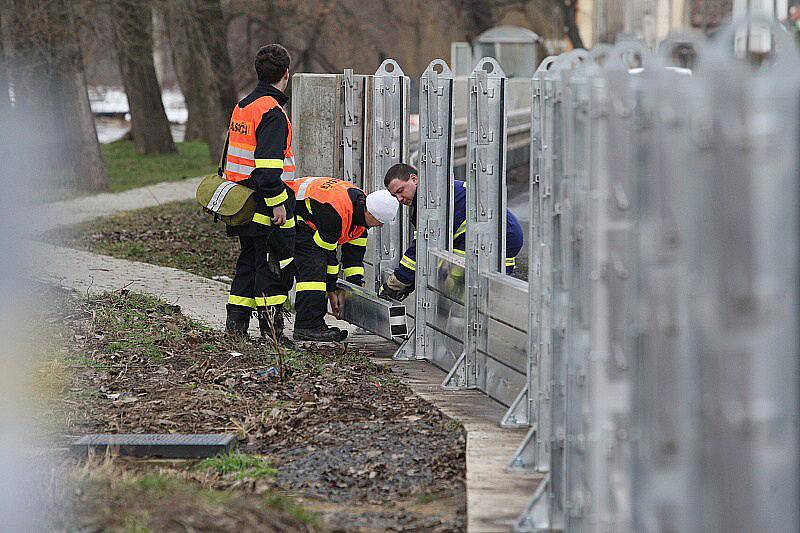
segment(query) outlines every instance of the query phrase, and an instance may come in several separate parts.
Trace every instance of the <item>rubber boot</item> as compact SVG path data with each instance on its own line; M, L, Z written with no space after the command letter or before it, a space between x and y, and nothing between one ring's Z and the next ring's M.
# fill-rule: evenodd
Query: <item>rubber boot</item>
M309 329L295 327L293 336L295 341L337 342L341 342L345 340L348 334L347 331L329 327L327 325L323 325L316 328L307 328Z
M284 332L285 324L285 317L286 311L282 305L270 306L263 310L259 310L259 326L262 337L268 340L272 340L276 338L281 346L290 349L295 349L293 341L287 337ZM274 338L273 335L273 326L274 328Z
M226 308L227 309L226 328L226 333L230 336L240 338L247 338L249 326L251 310L237 305L228 304Z

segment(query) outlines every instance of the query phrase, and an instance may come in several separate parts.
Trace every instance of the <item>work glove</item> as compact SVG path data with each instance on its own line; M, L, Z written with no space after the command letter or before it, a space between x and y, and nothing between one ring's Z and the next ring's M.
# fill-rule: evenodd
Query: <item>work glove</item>
M392 300L403 301L414 289L414 285L403 283L392 273L384 284L382 285L378 294L379 297L388 300Z

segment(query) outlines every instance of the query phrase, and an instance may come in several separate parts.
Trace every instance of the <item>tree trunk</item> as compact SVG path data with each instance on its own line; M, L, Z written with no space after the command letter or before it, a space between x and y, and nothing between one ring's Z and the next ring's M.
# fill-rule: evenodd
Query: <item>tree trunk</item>
M171 44L173 61L179 86L183 95L188 112L184 140L189 141L194 141L202 139L205 120L202 103L203 99L203 88L196 78L195 74L199 72L200 62L196 54L192 53L186 41L184 32L170 25L174 20L172 16L164 18L167 24L167 31Z
M11 106L9 90L8 59L5 52L4 41L4 28L3 26L4 20L2 9L2 5L0 5L0 116L7 116Z
M561 7L566 34L572 44L573 48L584 48L584 44L580 35L577 23L577 13L576 13L578 1L576 0L562 0Z
M471 43L482 32L494 26L496 22L494 10L494 6L484 0L458 0L457 4L464 16L465 28L465 39Z
M205 7L199 12L203 17L203 24L208 32L206 43L209 51L208 56L213 67L212 70L215 76L217 90L224 121L223 128L227 127L232 107L238 103L238 99L233 77L233 69L227 45L227 26L219 0L210 0L205 3Z
M224 40L224 27L210 31L208 25L207 4L191 0L182 3L170 2L165 3L165 21L174 56L174 61L180 86L184 96L189 114L187 125L187 135L199 135L208 145L211 160L217 162L224 145L224 134L227 129L230 113L236 102L235 91L231 94L233 86L229 60L226 47L223 59L217 44L215 53L207 43L210 33L220 33L220 37ZM224 75L216 74L220 69L224 72L227 67L228 78L223 80ZM228 67L217 65L214 61L227 63ZM221 79L229 84L229 88L225 89ZM221 16L221 7L216 16ZM218 57L212 60L214 53Z
M89 103L84 67L80 44L75 29L75 19L72 2L65 0L49 0L45 2L30 0L13 0L8 7L10 42L14 56L12 70L15 93L15 114L30 124L42 124L42 137L34 138L25 151L34 149L35 155L28 163L34 175L41 173L51 182L43 185L66 185L85 191L101 191L106 189L106 172ZM68 182L51 183L59 175L70 178Z
M154 154L175 153L176 149L162 100L161 90L156 74L153 57L152 20L152 9L149 3L141 4L137 2L119 1L111 3L111 17L114 30L114 37L120 71L129 105L131 120L131 128L136 151L140 154Z

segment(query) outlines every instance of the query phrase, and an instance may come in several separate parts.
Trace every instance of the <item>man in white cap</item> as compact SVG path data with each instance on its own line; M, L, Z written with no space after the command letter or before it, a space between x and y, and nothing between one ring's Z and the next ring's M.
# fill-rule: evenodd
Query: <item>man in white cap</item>
M357 285L364 285L363 259L366 249L368 228L381 226L394 219L399 208L399 202L386 189L367 194L351 183L330 177L307 177L286 182L295 194L297 223L294 260L296 276L295 321L294 340L341 342L346 338L347 332L327 325L324 320L329 299L334 315L340 314L345 296L336 283L340 269L337 247L341 245L341 267L346 280Z

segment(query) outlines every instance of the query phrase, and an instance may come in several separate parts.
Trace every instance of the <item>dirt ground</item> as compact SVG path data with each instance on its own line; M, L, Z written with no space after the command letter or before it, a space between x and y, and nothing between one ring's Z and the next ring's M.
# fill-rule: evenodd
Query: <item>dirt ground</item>
M258 530L252 524L269 523L277 530L318 529L340 531L405 530L459 531L464 529L464 438L461 426L412 394L386 367L370 362L371 353L348 346L315 346L278 355L269 344L252 341L235 341L186 319L178 308L149 297L123 291L94 298L52 288L42 288L51 303L38 319L53 335L39 372L43 426L55 444L65 444L80 434L106 432L145 433L237 433L242 455L227 459L232 465L201 467L194 463L154 464L121 459L97 468L76 467L88 488L78 500L75 528L104 521L91 509L121 506L131 498L128 493L179 484L174 508L182 510L178 523L155 522L153 510L132 505L128 522L152 529L182 529L179 523L220 531ZM87 493L112 494L121 489L123 495L98 506L86 502ZM196 515L191 512L193 500L199 501Z

